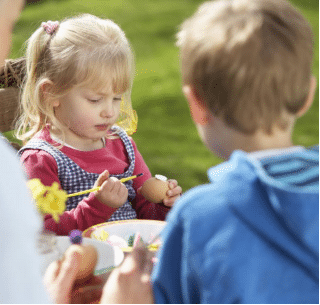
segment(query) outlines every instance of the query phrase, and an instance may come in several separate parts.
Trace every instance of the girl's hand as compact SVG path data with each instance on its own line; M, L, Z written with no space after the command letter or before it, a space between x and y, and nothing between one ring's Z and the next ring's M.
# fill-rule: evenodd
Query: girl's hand
M94 187L101 186L100 190L95 192L96 198L101 202L110 207L117 208L121 207L126 201L128 197L128 191L125 185L118 180L117 178L113 177L109 177L109 172L106 170L99 176L94 186Z
M179 198L182 193L182 189L179 185L178 187L178 181L171 179L168 180L169 184L169 189L166 194L167 196L163 201L164 205L169 207L173 206L174 202Z

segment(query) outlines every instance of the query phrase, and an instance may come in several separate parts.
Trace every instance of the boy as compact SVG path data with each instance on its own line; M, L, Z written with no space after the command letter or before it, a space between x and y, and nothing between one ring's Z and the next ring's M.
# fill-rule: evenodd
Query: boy
M316 85L315 78L311 75L312 53L312 32L306 20L285 0L219 0L202 4L195 15L183 23L178 39L181 55L183 91L189 104L192 116L202 140L211 151L229 161L208 170L210 184L192 189L183 196L167 217L168 224L163 235L163 244L152 277L154 300L158 303L319 303L319 146L311 148L293 146L291 138L295 120L304 114L312 104ZM133 255L131 269L124 263L125 270L118 272L118 290L124 292L130 285L121 286L125 281L121 274L140 274L141 285L147 283L140 261L135 263ZM103 293L110 292L110 280ZM127 291L126 296L134 293ZM113 296L112 300L121 301Z

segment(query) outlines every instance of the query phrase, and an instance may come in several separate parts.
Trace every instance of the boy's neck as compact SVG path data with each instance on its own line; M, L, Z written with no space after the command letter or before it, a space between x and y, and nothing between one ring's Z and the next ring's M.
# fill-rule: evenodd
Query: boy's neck
M266 150L274 149L287 148L293 146L291 136L291 132L275 129L272 134L268 134L260 130L259 130L252 135L244 135L240 136L236 142L237 146L241 149L247 152L259 151Z
M232 152L236 150L242 150L246 152L251 152L274 149L288 148L293 146L292 140L292 136L293 124L290 124L290 127L285 130L275 127L274 126L273 131L270 135L260 129L253 134L245 134L241 132L227 126L220 120L216 120L213 128L214 132L218 136L216 137L217 143L212 143L215 147L215 149L212 149L218 156L224 159L228 159Z

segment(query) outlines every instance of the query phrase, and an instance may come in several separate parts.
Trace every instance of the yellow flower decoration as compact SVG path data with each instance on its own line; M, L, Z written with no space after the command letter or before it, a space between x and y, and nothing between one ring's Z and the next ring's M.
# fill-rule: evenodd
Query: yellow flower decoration
M56 222L59 222L59 216L65 211L67 198L67 193L59 188L59 184L55 181L50 188L50 186L44 186L39 179L33 179L28 181L28 185L36 202L37 207L39 211L43 214L51 214L53 218Z
M46 187L41 183L40 179L32 179L27 182L27 185L31 191L34 199L37 201L38 199L39 198L43 196L46 191Z
M93 238L98 240L101 241L106 241L109 237L109 233L103 230L101 230L99 234L97 233L93 233L92 236Z

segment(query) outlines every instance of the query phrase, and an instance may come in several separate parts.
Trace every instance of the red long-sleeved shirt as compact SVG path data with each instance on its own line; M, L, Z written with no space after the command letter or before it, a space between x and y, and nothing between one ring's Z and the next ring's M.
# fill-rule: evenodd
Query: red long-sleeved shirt
M110 174L118 174L122 173L127 169L129 162L125 147L121 139L106 139L106 145L101 149L90 151L80 151L64 145L60 150L83 169L88 172L100 174L107 169ZM90 195L80 201L77 207L69 211L65 211L60 217L59 223L56 223L50 214L45 216L45 228L59 235L68 235L69 232L74 229L84 230L92 226L106 221L115 212L116 208L112 208L102 203L95 197L94 193L90 193ZM135 156L135 167L133 176L143 172L143 175L133 180L133 187L137 194L131 203L137 214L139 219L151 219L164 220L169 208L161 204L155 204L148 201L141 195L138 195L137 190L145 181L151 177L151 174L136 146L135 142L130 138L134 148ZM24 150L21 156L21 161L27 174L28 179L39 178L44 185L51 186L54 181L60 183L58 176L58 168L55 159L48 153L42 150L32 149ZM44 140L52 144L57 144L51 137L47 127L36 135L37 138Z

